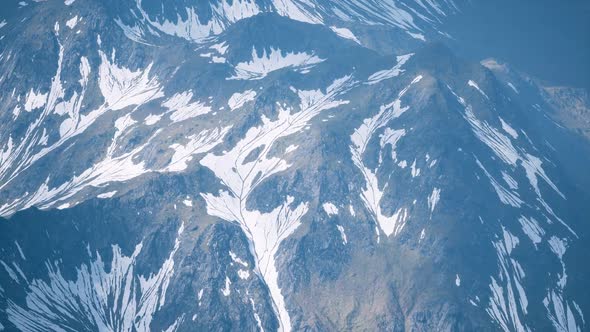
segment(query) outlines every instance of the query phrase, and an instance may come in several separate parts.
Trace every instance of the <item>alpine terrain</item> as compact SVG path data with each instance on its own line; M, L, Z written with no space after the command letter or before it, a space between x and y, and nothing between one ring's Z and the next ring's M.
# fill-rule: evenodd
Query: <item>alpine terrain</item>
M590 331L590 97L585 87L557 85L517 69L508 59L496 59L491 47L482 61L460 51L463 41L446 28L479 4L476 0L4 0L0 6L0 331Z

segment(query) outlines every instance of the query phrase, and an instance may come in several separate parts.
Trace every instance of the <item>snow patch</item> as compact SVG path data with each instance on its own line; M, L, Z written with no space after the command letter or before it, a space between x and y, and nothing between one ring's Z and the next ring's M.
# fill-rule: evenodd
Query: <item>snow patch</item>
M145 118L144 123L149 126L153 125L160 121L160 120L162 117L162 115L156 115L150 114Z
M536 219L532 217L521 216L518 220L522 227L523 232L528 236L535 246L540 243L545 232Z
M230 259L231 257L232 261L237 263L245 267L248 267L248 263L239 258L236 254L231 251L229 251Z
M513 139L517 139L518 138L518 134L516 130L515 130L507 123L501 118L500 117L501 124L504 131L510 135Z
M410 87L421 80L423 76L417 76L411 83L398 94L398 98L391 103L381 106L379 111L375 116L365 119L361 125L354 132L351 137L351 142L350 149L352 156L353 163L361 172L365 181L366 187L361 193L360 196L364 204L372 215L375 221L381 229L387 236L399 234L403 229L409 216L407 208L400 207L391 217L383 215L380 203L388 184L380 186L377 176L377 171L381 165L380 163L374 170L368 168L363 161L363 156L371 139L376 132L387 125L390 121L399 117L409 109L409 106L401 107L401 99ZM380 156L379 161L383 160ZM376 235L379 236L378 230Z
M508 82L507 84L515 93L519 94L519 91L518 90L512 83Z
M337 215L338 215L339 210L338 209L335 205L329 202L325 203L323 203L322 207L328 216Z
M397 56L396 59L397 62L395 66L390 69L382 70L375 73L370 76L365 84L373 85L385 80L399 76L403 71L402 66L415 54L411 53L405 55Z
M252 61L238 63L234 68L236 73L228 79L233 80L258 80L264 78L270 73L281 69L288 68L300 73L304 73L316 65L324 61L324 60L312 54L304 53L284 53L279 49L272 48L268 54L265 48L260 56L258 56L256 49L252 48Z
M230 295L231 294L231 290L230 285L231 287L231 282L229 278L226 275L225 282L225 287L221 290L222 294L226 297Z
M222 0L210 4L211 16L210 20L203 23L194 7L187 7L184 15L177 14L176 19L170 20L167 19L151 21L149 14L142 8L140 0L137 7L143 19L150 25L150 29L154 29L160 32L168 35L175 36L194 42L203 42L213 36L221 34L230 24L246 18L251 17L260 13L260 9L254 1L246 0L235 0L232 1Z
M37 93L31 89L27 95L26 97L26 101L24 107L24 108L27 112L31 112L33 110L43 107L46 103L48 95L47 93L43 94L39 93Z
M170 172L180 172L186 170L190 161L192 161L195 155L201 154L209 151L222 142L224 137L231 128L232 127L226 127L224 128L216 128L204 130L197 134L194 134L186 137L187 141L185 144L175 143L169 146L174 151L169 164L164 170Z
M239 278L245 280L249 278L250 274L250 272L249 271L240 269L239 271L238 269L238 274Z
M517 246L519 242L518 238L502 227L503 237L492 244L496 250L500 272L498 279L491 277L492 282L489 286L492 294L486 311L491 318L505 331L514 331L525 332L530 330L522 320L522 316L527 314L528 301L525 290L522 285L522 280L525 276L524 271L516 259L511 256L513 249Z
M474 88L487 99L489 100L489 98L485 92L479 88L479 87L474 81L470 80L468 81L468 85Z
M428 205L430 212L430 218L432 218L432 214L437 204L440 199L440 194L441 190L440 189L435 187L432 192L430 196L428 198Z
M262 115L261 124L247 130L242 139L236 142L234 147L219 154L208 153L199 163L211 170L225 187L216 194L205 193L201 194L206 202L208 214L239 225L247 236L252 254L256 261L255 271L268 286L282 330L288 331L292 328L282 292L278 283L278 271L274 261L281 243L299 227L302 217L308 212L308 202L295 202L295 198L287 196L284 202L268 213L247 209L245 203L253 191L269 177L286 170L291 166L287 161L269 153L279 139L299 133L321 112L349 102L337 98L350 89L351 77L345 77L335 81L323 90L302 90L292 89L300 98L299 112L292 112L292 108L279 104L276 119L269 119ZM254 161L247 159L256 150Z
M518 189L518 182L508 174L506 172L502 171L502 176L504 180L508 185L510 189L514 190Z
M104 199L113 197L117 192L116 189L115 191L105 192L107 193L98 194L97 197L98 198Z
M80 326L85 326L92 330L107 331L148 331L154 314L160 310L165 303L167 290L174 272L174 257L179 247L183 229L181 225L173 248L161 267L147 278L136 271L137 260L142 250L142 243L138 244L131 256L125 256L117 245L112 245L112 261L106 265L99 253L91 254L87 247L89 257L92 261L77 268L75 274L69 277L63 275L58 261L44 263L48 270L47 278L36 279L29 283L26 300L22 306L10 300L6 311L8 318L20 331L37 331L41 325L44 330L61 331L78 330ZM113 307L112 303L118 303Z
M416 159L415 159L410 167L411 169L411 175L413 178L419 176L421 172L421 169L416 167Z
M247 90L243 92L238 92L233 94L228 101L228 107L229 105L231 111L237 110L238 109L242 107L246 103L254 100L257 94L254 90Z
M78 17L77 15L66 21L66 26L72 29L77 25L78 21Z
M346 28L340 28L333 26L329 28L336 33L339 36L343 38L351 40L359 44L361 44L361 43L358 38L354 35L352 31Z
M194 102L190 102L193 97L193 94L191 90L180 93L177 93L162 103L162 106L166 108L171 112L170 119L174 122L178 122L190 119L211 112L211 108L198 101Z
M339 225L337 225L337 229L339 230L344 246L345 245L348 243L346 234L344 229L343 226Z

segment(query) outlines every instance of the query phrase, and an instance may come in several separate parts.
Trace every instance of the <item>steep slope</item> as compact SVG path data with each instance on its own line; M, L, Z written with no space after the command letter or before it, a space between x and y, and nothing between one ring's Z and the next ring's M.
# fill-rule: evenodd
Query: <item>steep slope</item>
M435 40L435 21L458 10L452 2L292 1L171 2L164 7L154 2L94 2L77 1L34 3L14 8L2 29L0 63L0 171L0 287L0 329L36 331L50 330L177 331L212 330L385 330L584 331L589 303L587 267L579 263L589 249L587 219L590 197L590 146L587 140L554 122L555 100L533 81L494 62L474 63L459 58L441 44L410 43L382 48L339 27L343 21L379 39L373 26L386 27L395 41L420 32ZM395 48L412 50L407 53L383 54Z

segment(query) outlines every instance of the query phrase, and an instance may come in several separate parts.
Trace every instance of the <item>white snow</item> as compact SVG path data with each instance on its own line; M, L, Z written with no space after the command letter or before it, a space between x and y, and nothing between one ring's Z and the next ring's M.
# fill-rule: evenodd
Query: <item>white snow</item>
M477 165L482 169L484 173L488 178L500 200L503 204L510 205L518 209L523 203L519 196L517 192L513 191L507 189L498 182L487 170L479 160L476 160Z
M489 99L489 98L486 93L482 90L480 88L473 80L469 80L468 83L468 85L474 88L487 99Z
M361 43L357 37L356 37L352 31L346 28L339 28L335 26L331 26L330 29L336 33L339 36L343 38L351 40L359 44L361 44Z
M218 35L224 31L228 25L242 19L254 16L260 12L260 10L255 2L250 0L235 0L231 1L223 0L210 4L211 12L211 19L203 23L194 7L187 7L183 16L187 19L185 20L178 14L176 20L156 20L152 21L149 16L142 7L138 0L138 9L144 21L150 24L150 28L165 34L182 38L191 41L198 42L202 42L213 36Z
M272 0L273 5L276 11L279 15L288 17L295 20L307 23L315 24L322 23L322 19L320 14L309 10L308 9L310 5L314 8L314 5L307 1L300 3L296 0Z
M168 165L164 170L171 172L178 172L186 170L190 161L192 161L194 156L203 153L210 151L214 147L223 142L223 139L231 127L227 127L223 128L215 128L208 130L204 130L199 133L188 136L186 144L174 143L169 147L175 151Z
M25 103L24 108L27 112L31 112L33 110L43 107L46 103L48 95L47 93L43 94L34 92L32 88L28 94L27 94Z
M188 199L184 199L182 203L186 206L188 207L192 207L193 206L192 201L193 200Z
M396 149L398 141L404 136L405 136L406 132L404 129L394 130L390 128L385 128L384 132L380 136L380 145L382 150L387 146L385 145L390 145L391 149L391 156L394 162L397 161L397 156ZM380 157L380 163L383 161Z
M395 66L390 69L382 70L375 73L370 76L365 84L373 85L385 80L399 76L403 71L402 66L413 56L413 52L405 55L397 56L396 59L397 62Z
M421 169L416 166L416 159L414 159L414 160L411 166L410 165L411 171L411 175L413 178L419 176L421 172Z
M216 56L212 56L211 58L211 62L214 63L225 63L226 61L227 60L223 57Z
M523 232L526 234L535 245L541 242L542 238L545 233L543 229L539 224L539 223L535 218L531 217L520 216L518 220L522 227Z
M339 230L344 246L345 245L348 243L346 234L344 229L343 226L339 225L337 225L337 229Z
M328 216L337 215L338 215L338 209L334 204L330 202L325 202L327 203L323 203L322 207Z
M492 293L489 304L486 311L491 318L505 331L514 331L525 332L530 330L522 320L523 318L520 313L526 315L527 311L528 301L525 291L522 285L522 278L525 277L523 269L515 258L511 257L512 251L519 243L518 238L503 228L503 238L493 243L496 250L500 272L498 280L494 277L491 277L492 282L489 286Z
M201 194L207 203L207 214L238 224L247 236L256 263L255 272L260 275L268 287L276 309L281 329L288 332L291 328L290 320L278 282L278 271L275 265L275 255L278 251L281 243L297 229L301 223L301 218L308 212L308 202L296 202L293 197L287 196L284 202L268 213L247 209L245 204L254 189L270 176L286 170L291 166L286 161L270 153L275 143L281 138L300 133L314 117L324 110L334 108L348 102L337 98L348 89L351 83L350 76L335 81L323 90L292 90L299 96L300 104L296 113L292 108L280 106L276 118L272 120L262 116L261 124L248 130L233 148L220 154L209 153L201 161L201 165L212 170L225 187L216 194L205 193ZM254 151L258 151L254 160L246 161L248 156Z
M237 110L247 103L254 100L257 94L254 90L248 90L241 92L237 92L232 95L228 101L228 107L229 105L231 111Z
M127 38L135 42L150 46L154 46L146 41L146 34L147 36L146 30L153 31L150 27L145 28L141 25L128 26L124 24L120 18L115 18L114 20L116 24L120 27Z
M417 76L411 83L398 94L398 98L391 103L381 106L379 111L375 116L365 119L361 125L355 130L351 137L351 144L350 148L353 162L360 171L364 178L366 185L360 196L363 202L381 229L387 236L399 234L404 227L409 216L407 208L402 207L398 208L392 216L388 217L382 214L380 203L388 184L380 186L377 177L377 170L381 164L374 170L369 169L364 163L363 156L367 148L368 143L376 132L390 123L390 121L399 117L410 108L409 106L401 107L401 99L408 89L414 84L420 81L423 76ZM380 156L379 160L383 160Z
M239 278L245 280L249 278L250 274L250 272L249 271L240 269L239 271L238 269L238 274Z
M518 182L508 174L506 172L502 171L502 176L505 181L508 185L510 189L514 190L518 189Z
M78 17L77 15L66 21L66 26L72 29L77 25L78 21Z
M514 146L511 139L484 121L480 121L475 115L470 105L466 105L463 99L457 96L457 97L465 106L465 112L464 117L469 123L476 137L489 147L502 161L508 165L515 167L520 166L524 168L527 177L531 186L537 195L539 201L543 201L542 195L538 185L538 177L542 179L559 195L564 199L566 198L547 175L542 167L542 163L541 159L528 153L522 148L518 148ZM499 189L497 181L493 180L487 171L486 172L497 192L506 190ZM515 206L514 201L513 199L511 205ZM506 197L504 193L498 195ZM517 195L513 193L512 196Z
M565 300L560 292L555 290L551 290L544 299L543 303L548 313L548 317L551 321L556 331L575 332L582 331L581 326L577 325L576 319L571 309L570 304Z
M254 300L251 298L250 297L250 301L252 308L252 312L253 310L255 320L257 323L258 331L260 332L264 332L264 329L263 329L261 320L257 312Z
M64 49L60 42L57 72L51 81L51 86L45 98L31 90L28 99L31 108L43 105L37 119L31 122L25 135L17 145L11 144L1 153L0 174L0 188L4 187L39 160L86 130L102 115L110 111L120 110L129 106L141 104L163 96L157 79L149 77L149 69L133 71L113 64L102 51L98 51L101 61L98 74L98 84L105 102L95 110L87 110L85 114L80 114L91 68L85 56L80 58L80 90L74 91L69 100L64 100L66 89L62 86L61 75ZM23 209L34 205L40 208L47 208L51 206L71 206L74 202L63 202L85 188L90 187L100 187L109 182L116 181L124 181L148 172L145 168L143 162L133 162L134 157L146 146L141 145L131 151L115 154L118 139L134 127L135 121L130 117L123 116L118 119L115 135L104 159L55 188L49 188L47 183L41 184L35 192L26 194L13 201L0 207L0 215L9 215L18 209ZM54 114L65 117L59 128L60 138L49 142L44 125L45 121L55 121L51 118ZM110 58L115 62L115 52Z
M160 121L160 120L162 117L162 115L156 115L150 114L145 118L144 123L149 126L153 125Z
M63 276L59 261L45 261L48 272L48 277L36 279L29 283L28 292L22 306L9 300L6 312L9 321L15 325L17 329L27 331L38 330L39 325L45 330L59 331L72 330L72 326L85 326L89 323L98 330L105 331L119 330L124 331L148 331L154 314L165 304L167 289L174 272L174 256L179 247L183 228L181 225L173 248L161 267L147 277L140 275L135 268L137 260L142 250L142 243L138 244L131 256L125 256L117 245L112 245L112 260L106 269L102 256L97 252L92 254L87 246L90 263L79 266L73 275ZM69 316L68 320L60 319ZM118 303L113 307L112 303Z
M435 166L437 162L437 159L433 159L430 163L428 167L431 168Z
M421 8L411 8L402 3L389 1L355 0L341 0L329 6L320 5L316 2L307 0L271 0L278 14L295 20L313 24L324 24L324 17L334 17L343 22L361 22L367 25L384 25L396 27L416 38L423 38L421 31L415 21L416 20L431 26L435 26L445 17L458 9L453 2L449 2L446 8L441 4L430 0L416 2Z
M517 89L512 83L508 82L507 84L514 92L518 94L520 92Z
M12 280L18 284L20 284L19 276L17 274L13 269L2 260L0 260L0 264L3 266L6 271L8 275Z
M428 205L430 212L430 218L432 218L432 214L437 204L440 199L440 194L441 190L440 189L435 187L432 192L430 196L428 198Z
M517 139L518 138L518 134L516 130L515 130L507 123L501 118L500 117L501 124L504 131L510 135L513 139Z
M170 119L174 122L178 122L193 118L211 112L211 107L207 106L199 101L194 102L190 102L193 97L193 94L191 90L180 93L177 93L162 103L162 106L168 109L168 112L171 112Z
M16 246L20 256L23 259L21 260L26 260L26 258L22 249L17 240L14 241L15 245Z
M415 33L408 31L406 31L412 38L417 39L422 41L426 41L426 39L424 35L420 33Z
M221 55L224 55L226 52L229 46L224 42L221 43L210 45L210 49L214 50Z
M281 69L288 68L298 72L303 73L325 60L313 54L309 54L304 52L298 53L284 52L279 49L271 48L269 53L264 49L259 57L254 47L252 50L252 60L245 62L241 62L234 66L235 74L228 79L245 80L258 80L264 78L270 73Z
M285 150L285 155L286 155L296 150L297 150L298 146L299 145L289 145Z
M551 321L555 329L559 331L579 331L581 330L576 321L576 319L570 305L573 304L574 309L578 311L580 319L584 322L584 319L580 309L575 302L568 303L567 299L565 299L564 292L567 282L566 267L563 258L567 249L567 239L563 239L553 236L549 239L548 243L551 250L559 259L562 269L562 273L557 275L559 278L554 289L548 290L547 296L544 298L543 303L548 313L548 317Z
M248 263L239 258L236 254L231 251L229 251L230 259L231 257L232 261L237 263L245 267L248 267Z
M106 198L110 198L114 196L117 192L116 190L114 191L107 192L100 194L98 194L97 197L100 198L104 199Z
M224 289L221 290L223 295L226 297L230 295L231 294L231 290L230 285L231 287L231 282L229 278L226 275L225 281L225 285Z
M486 122L482 122L478 120L469 105L465 110L465 118L471 125L473 131L480 140L490 147L499 158L508 164L514 165L519 158L519 154L513 145L510 139L491 126Z
M163 97L160 85L156 77L149 76L152 67L152 63L144 70L133 71L110 62L102 51L98 51L102 61L99 70L99 87L105 99L105 103L111 110L120 110L132 105L139 105L144 104L151 100Z

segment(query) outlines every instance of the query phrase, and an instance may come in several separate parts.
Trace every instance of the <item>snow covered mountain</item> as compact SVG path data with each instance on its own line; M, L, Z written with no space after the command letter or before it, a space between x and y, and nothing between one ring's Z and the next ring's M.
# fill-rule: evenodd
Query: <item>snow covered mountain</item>
M589 268L582 263L589 250L590 145L580 122L587 120L588 103L583 94L549 88L506 64L490 59L477 63L464 59L445 46L444 22L474 3L445 0L216 0L132 1L51 0L6 2L0 17L0 329L42 331L394 330L399 331L585 331L590 305Z

